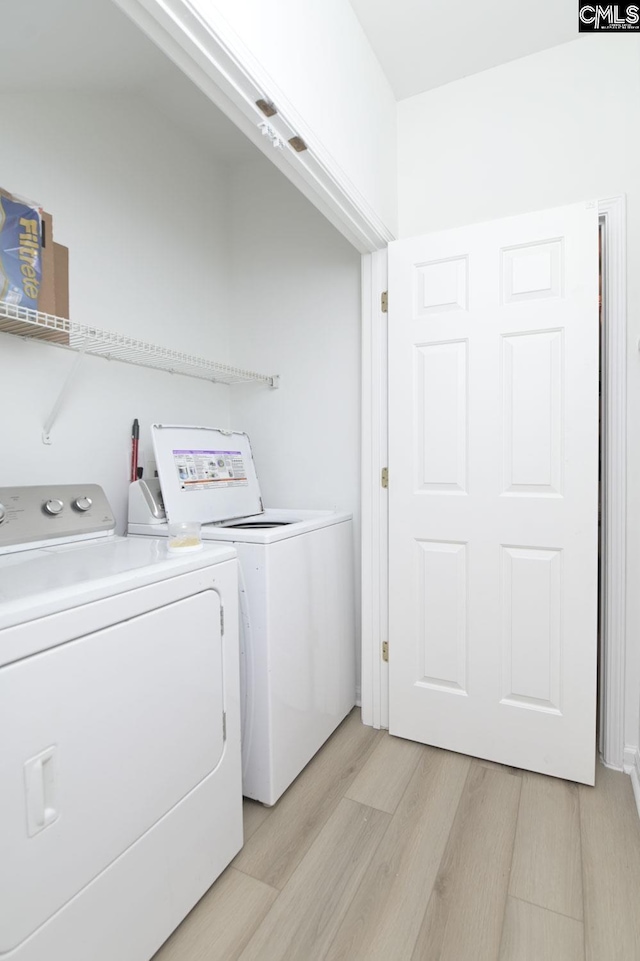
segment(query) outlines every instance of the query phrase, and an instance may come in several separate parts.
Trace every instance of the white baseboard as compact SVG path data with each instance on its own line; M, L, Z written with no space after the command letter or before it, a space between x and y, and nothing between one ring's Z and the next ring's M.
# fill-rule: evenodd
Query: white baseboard
M624 754L624 771L630 775L639 816L640 818L640 749L626 747Z
M637 758L634 769L630 772L633 789L639 816L640 818L640 759Z

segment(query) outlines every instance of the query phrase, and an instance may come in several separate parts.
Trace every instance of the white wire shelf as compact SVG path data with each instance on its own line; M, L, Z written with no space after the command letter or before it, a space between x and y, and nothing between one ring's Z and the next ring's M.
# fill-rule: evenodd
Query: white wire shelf
M149 343L125 335L80 324L70 320L6 303L0 301L0 331L28 338L43 340L55 346L126 363L221 384L261 383L271 387L278 387L278 376L266 375L209 360L205 358Z

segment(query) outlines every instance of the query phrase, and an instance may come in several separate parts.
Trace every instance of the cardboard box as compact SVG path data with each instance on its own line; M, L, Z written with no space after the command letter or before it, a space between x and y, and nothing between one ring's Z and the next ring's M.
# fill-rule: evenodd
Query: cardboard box
M0 274L0 299L16 305L51 315L68 317L68 249L61 247L57 255L53 238L53 220L51 215L30 202L17 197L0 188L0 196L3 202L0 219L0 252L3 256ZM68 333L61 331L34 327L30 324L0 316L0 330L57 343L69 344ZM56 288L56 281L60 289L59 300ZM56 276L56 258L58 263Z
M38 311L49 314L56 315L55 275L53 229L53 220L51 215L43 211L41 215L42 221L41 244L41 280L38 301Z
M0 189L0 300L16 306L34 310L38 309L41 292L43 247L43 218L41 209L34 203Z
M68 319L70 317L69 304L69 251L67 247L54 242L54 260L55 312L56 316Z

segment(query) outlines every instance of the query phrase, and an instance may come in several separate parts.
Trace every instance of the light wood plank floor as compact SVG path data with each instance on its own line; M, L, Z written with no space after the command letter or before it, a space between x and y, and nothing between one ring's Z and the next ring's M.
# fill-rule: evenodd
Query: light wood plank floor
M245 848L156 955L153 961L640 961L640 826L629 777L598 767L596 788L588 788L397 739L363 726L354 710L272 810L245 800Z

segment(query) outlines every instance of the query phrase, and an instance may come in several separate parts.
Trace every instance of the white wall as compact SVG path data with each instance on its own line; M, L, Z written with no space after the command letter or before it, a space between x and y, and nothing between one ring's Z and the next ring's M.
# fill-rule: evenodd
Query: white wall
M396 104L392 90L348 0L279 0L269 3L259 0L191 0L204 18L217 25L223 19L258 63L260 71L268 78L266 94L276 98L280 92L324 148L327 155L392 233L396 232L397 199L396 194Z
M359 586L360 417L360 256L302 195L298 194L279 171L268 164L250 164L237 169L232 182L232 309L231 345L235 361L245 367L280 374L282 383L277 391L252 386L233 388L231 425L249 432L266 506L351 510L355 518L356 582Z
M278 391L258 386L223 387L88 357L53 430L51 447L41 443L42 426L76 354L0 333L0 485L84 481L102 483L117 514L120 531L125 523L132 419L140 418L143 444L150 450L147 432L150 422L200 423L246 430L251 436L265 503L270 506L346 509L355 513L354 563L359 584L360 344L360 256L276 168L262 158L234 171L216 168L203 151L141 100L69 94L0 98L0 113L14 135L3 144L2 186L39 201L54 214L55 237L70 247L71 310L73 319L283 377ZM25 150L32 127L37 128L47 151Z
M622 194L627 196L628 234L628 620L626 738L630 748L639 744L640 634L640 450L637 434L637 413L640 402L638 340L640 333L640 239L640 38L601 35L577 40L402 101L399 105L399 205L400 236L407 236L568 203Z
M70 248L71 318L223 361L228 360L228 202L225 177L198 145L188 140L144 101L130 97L43 93L34 95L0 97L0 115L12 135L2 143L2 186L38 201L54 215L54 236ZM131 423L138 416L142 427L141 444L148 446L146 430L151 421L228 423L229 388L88 357L53 431L53 445L47 448L41 441L42 426L76 355L0 334L0 485L86 480L103 484L117 516L120 531L125 523Z

